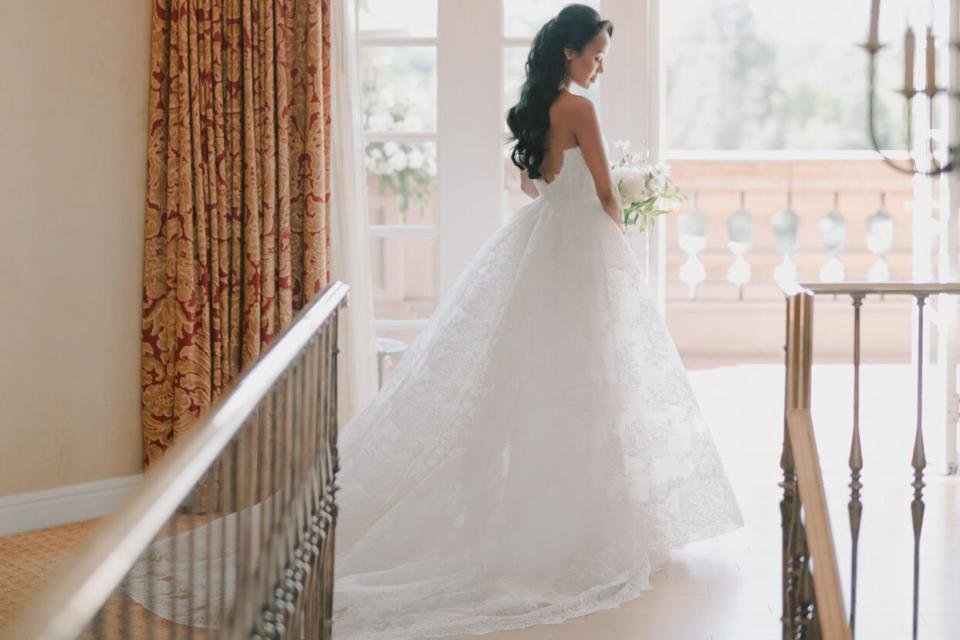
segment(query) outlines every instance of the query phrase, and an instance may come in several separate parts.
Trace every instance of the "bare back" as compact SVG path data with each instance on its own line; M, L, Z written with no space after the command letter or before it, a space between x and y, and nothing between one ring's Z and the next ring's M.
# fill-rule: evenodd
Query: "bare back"
M564 151L579 144L575 131L577 104L577 100L585 100L566 91L562 91L550 107L550 128L547 134L544 158L540 168L544 181L548 183L552 182L562 168Z
M551 183L563 169L564 151L579 146L584 159L592 175L597 195L605 210L618 224L622 226L619 200L613 187L613 181L599 124L593 104L589 99L563 90L550 107L550 128L547 134L545 154L540 169L544 182Z

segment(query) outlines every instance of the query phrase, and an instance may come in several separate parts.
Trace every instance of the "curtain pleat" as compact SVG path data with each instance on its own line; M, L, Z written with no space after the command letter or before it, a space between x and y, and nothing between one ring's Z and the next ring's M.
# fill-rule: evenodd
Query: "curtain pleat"
M329 281L330 219L330 13L328 0L155 0L152 28L142 329L142 406L144 459L147 466L159 458L291 322L296 312L315 297Z

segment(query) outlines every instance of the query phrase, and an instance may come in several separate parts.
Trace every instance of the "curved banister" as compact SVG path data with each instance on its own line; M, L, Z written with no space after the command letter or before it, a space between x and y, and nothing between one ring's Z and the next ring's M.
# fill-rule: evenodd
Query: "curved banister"
M149 470L141 484L129 494L120 507L102 524L74 562L4 635L11 638L52 639L74 639L95 617L163 528L176 516L177 511L253 415L263 401L291 369L324 326L334 320L330 348L334 358L336 353L335 318L341 306L346 306L349 287L340 281L326 287L317 298L298 314L288 328L277 337L267 351L240 375L235 383L160 462ZM332 388L335 396L335 362L326 372L333 375Z
M820 464L810 413L808 409L790 409L787 414L787 423L803 515L804 536L808 555L813 562L812 578L816 597L816 614L819 620L821 638L825 640L850 640L851 633L847 623L836 553L826 501Z

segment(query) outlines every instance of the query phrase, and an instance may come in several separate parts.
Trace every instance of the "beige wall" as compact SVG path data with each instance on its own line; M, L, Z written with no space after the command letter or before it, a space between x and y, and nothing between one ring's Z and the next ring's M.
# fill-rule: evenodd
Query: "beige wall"
M131 474L141 471L139 429L139 330L148 70L151 2L147 0L0 0L0 427L0 496Z

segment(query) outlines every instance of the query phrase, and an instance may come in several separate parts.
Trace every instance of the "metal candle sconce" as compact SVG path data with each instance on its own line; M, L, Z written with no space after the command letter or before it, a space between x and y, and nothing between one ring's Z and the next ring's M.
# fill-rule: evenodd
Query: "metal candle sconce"
M870 26L867 43L861 45L869 55L869 82L868 109L869 131L872 146L889 165L901 172L929 176L934 176L947 173L960 166L960 144L948 145L947 164L942 164L937 160L932 135L928 140L930 155L930 166L925 169L918 167L915 159L911 157L907 166L883 154L877 141L875 122L876 78L876 55L885 45L879 42L879 26L880 0L871 0ZM919 89L915 86L914 77L916 37L912 27L908 25L904 38L905 63L903 88L897 92L905 98L907 107L907 150L913 150L913 98L919 94L926 95L930 130L934 130L934 98L945 89L936 85L936 45L932 26L927 26L925 44L926 69L925 88ZM951 42L952 48L960 49L960 42ZM960 97L960 93L952 93L950 97Z

